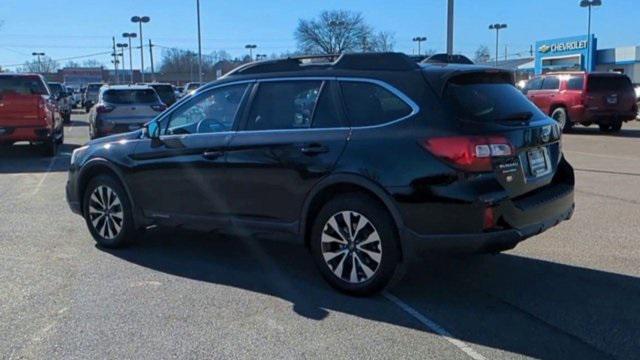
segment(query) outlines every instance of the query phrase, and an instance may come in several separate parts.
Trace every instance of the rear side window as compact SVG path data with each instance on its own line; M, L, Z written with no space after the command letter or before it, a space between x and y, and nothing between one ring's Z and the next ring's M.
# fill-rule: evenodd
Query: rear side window
M48 91L45 85L40 78L23 76L0 76L0 93L15 93L23 95L48 95Z
M102 97L104 102L115 104L125 104L148 103L158 103L158 98L156 92L152 89L142 89L138 90L107 90L104 92Z
M293 129L310 128L313 114L320 92L322 85L322 81L283 81L281 82L264 82L259 84L257 93L252 103L250 113L247 124L246 130L262 130Z
M444 94L445 100L458 119L477 122L509 121L526 120L532 117L544 116L513 84L504 81L497 77L466 76L455 79L448 83Z
M610 91L629 90L633 89L630 81L627 76L605 75L590 75L589 77L587 86L589 91Z
M542 83L542 85L541 89L546 90L555 90L559 89L560 82L558 78L554 76L549 76L551 77L545 77Z
M333 95L329 83L325 83L323 87L317 104L314 111L312 126L314 128L331 128L340 127L343 125L337 112Z
M382 124L403 118L412 113L412 108L403 100L388 90L379 85L366 82L345 82L340 83L347 115L353 127L369 126Z
M584 78L582 77L571 77L567 82L567 89L570 90L582 90L584 85Z

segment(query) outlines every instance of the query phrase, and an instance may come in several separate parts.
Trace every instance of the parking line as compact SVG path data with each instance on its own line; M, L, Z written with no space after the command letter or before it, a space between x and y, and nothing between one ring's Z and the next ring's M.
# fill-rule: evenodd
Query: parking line
M486 360L485 357L474 350L466 343L454 337L446 330L441 326L432 320L422 314L404 302L394 295L388 292L384 292L383 296L406 312L428 328L442 337L450 343L458 348L474 360Z

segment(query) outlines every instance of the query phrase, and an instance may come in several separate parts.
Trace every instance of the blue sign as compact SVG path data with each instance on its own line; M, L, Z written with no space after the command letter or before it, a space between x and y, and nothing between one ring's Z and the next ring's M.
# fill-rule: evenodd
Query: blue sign
M596 62L597 40L593 34L591 36L591 44L589 44L587 35L538 41L535 47L535 73L540 74L552 71L594 71ZM590 52L590 56L587 56Z

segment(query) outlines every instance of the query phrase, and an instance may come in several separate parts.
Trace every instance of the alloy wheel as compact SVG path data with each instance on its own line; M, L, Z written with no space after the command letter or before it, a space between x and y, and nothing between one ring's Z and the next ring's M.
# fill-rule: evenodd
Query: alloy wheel
M124 213L122 203L119 198L117 193L109 187L104 185L99 185L93 191L89 199L89 219L93 227L98 234L105 239L110 240L116 238L122 230L124 221Z
M346 282L354 284L365 282L373 277L379 269L382 257L382 243L378 232L371 222L362 214L351 211L342 211L330 217L324 226L321 238L321 250L325 263L335 276Z

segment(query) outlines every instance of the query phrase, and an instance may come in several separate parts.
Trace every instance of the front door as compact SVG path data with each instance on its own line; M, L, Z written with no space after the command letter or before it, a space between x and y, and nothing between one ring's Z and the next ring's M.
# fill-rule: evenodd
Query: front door
M235 84L212 89L197 95L175 109L161 119L162 132L159 139L143 139L136 147L132 170L132 186L138 202L147 216L176 223L193 221L202 222L208 218L219 218L227 212L222 176L224 172L226 148L232 136L237 114L249 84Z

